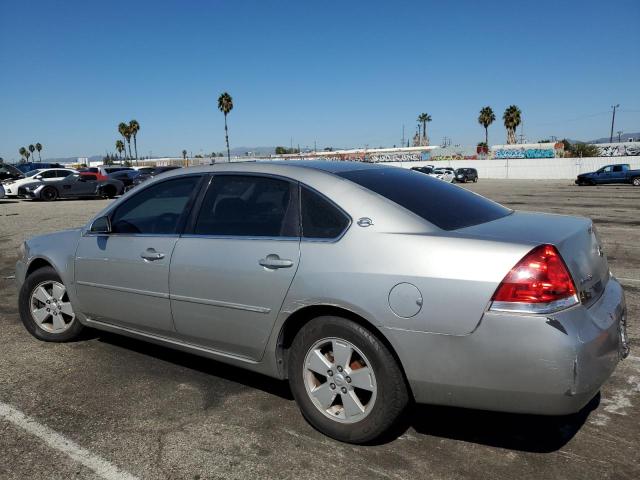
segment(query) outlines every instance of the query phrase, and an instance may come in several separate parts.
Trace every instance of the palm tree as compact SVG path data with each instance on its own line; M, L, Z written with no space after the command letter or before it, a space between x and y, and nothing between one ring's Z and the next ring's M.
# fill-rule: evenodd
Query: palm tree
M133 137L134 143L135 154L136 162L138 158L137 151L137 134L140 129L140 125L138 121L134 119L130 121L128 127L130 132Z
M503 115L503 119L505 127L507 131L507 144L517 144L516 135L516 128L520 125L521 121L521 112L519 108L515 105L510 105L505 111Z
M127 136L128 134L130 138L129 130L129 126L126 123L122 122L118 124L118 131L121 135L122 136L125 143L127 142ZM125 158L126 156L126 149L125 151Z
M418 122L422 123L422 135L423 139L424 145L429 145L429 141L426 132L426 126L427 122L433 121L430 115L426 113L421 113L418 118Z
M124 142L121 140L117 140L115 143L116 150L117 150L121 159L122 155L122 151L126 151L125 148Z
M185 162L185 166L188 166L186 158L187 158L187 150L185 149L183 149L182 153L183 161Z
M35 150L35 146L32 144L31 143L28 147L30 154L33 156Z
M230 152L228 135L227 120L227 116L229 112L233 109L233 101L231 97L226 91L219 96L218 101L218 109L224 114L225 124L225 136L227 148L228 160L230 163Z
M25 147L21 147L19 150L19 153L21 157L21 161L26 160L28 157L28 152L26 148Z
M39 143L36 143L35 147L38 153L39 157L39 161L41 161L41 157L40 152L41 152L43 148L42 144L38 142Z
M485 106L487 107L482 108L478 118L478 122L484 127L485 131L485 142L488 147L488 128L493 122L496 118L494 112L490 106Z

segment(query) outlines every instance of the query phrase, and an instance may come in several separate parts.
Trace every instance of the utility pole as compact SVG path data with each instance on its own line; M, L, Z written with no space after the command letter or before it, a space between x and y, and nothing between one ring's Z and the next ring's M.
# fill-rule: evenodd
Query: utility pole
M618 143L621 143L621 136L623 132L624 131L617 131L618 139Z
M611 144L613 140L614 124L615 120L615 116L616 108L617 108L621 105L617 104L610 107L613 109L612 115L612 119L610 135L610 142Z
M405 142L405 126L403 123L402 128L402 135L401 146L403 146L404 148Z

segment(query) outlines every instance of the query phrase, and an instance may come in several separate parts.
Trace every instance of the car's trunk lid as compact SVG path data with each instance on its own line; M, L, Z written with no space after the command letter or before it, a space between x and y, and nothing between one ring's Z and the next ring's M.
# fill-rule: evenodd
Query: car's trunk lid
M588 306L599 298L605 287L609 277L609 267L596 231L590 218L516 211L511 215L486 223L457 230L456 233L466 237L488 238L510 242L531 245L532 248L541 244L552 244L558 249L571 274L582 303Z

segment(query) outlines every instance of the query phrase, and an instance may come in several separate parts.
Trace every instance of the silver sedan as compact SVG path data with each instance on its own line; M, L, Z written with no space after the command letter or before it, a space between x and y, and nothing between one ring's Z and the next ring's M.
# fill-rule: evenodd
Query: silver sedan
M116 200L82 228L33 238L21 245L17 271L20 315L28 331L43 341L75 340L85 326L110 331L179 349L288 381L304 417L317 429L337 439L355 443L370 442L389 431L411 401L503 411L555 415L575 413L591 400L627 352L624 290L612 275L590 219L513 211L466 190L411 170L362 163L310 162L239 163L184 169L163 174Z

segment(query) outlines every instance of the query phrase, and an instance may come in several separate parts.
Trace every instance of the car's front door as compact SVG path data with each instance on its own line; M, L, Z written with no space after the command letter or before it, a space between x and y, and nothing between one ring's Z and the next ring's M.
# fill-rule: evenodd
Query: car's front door
M187 341L220 351L256 360L260 359L282 304L298 267L300 246L297 183L281 178L253 175L218 174L213 177L202 200L197 217L193 218L190 227L177 242L172 259L170 277L171 308L177 333Z
M96 183L97 177L94 175L85 175L73 174L66 177L60 181L56 182L59 187L59 192L61 196L69 197L80 196L90 196L94 194L96 190Z
M169 268L172 252L196 194L202 177L198 175L177 177L153 184L121 203L110 213L111 233L105 234L85 233L80 239L75 261L76 290L81 306L81 311L92 320L157 333L174 332L169 300Z

